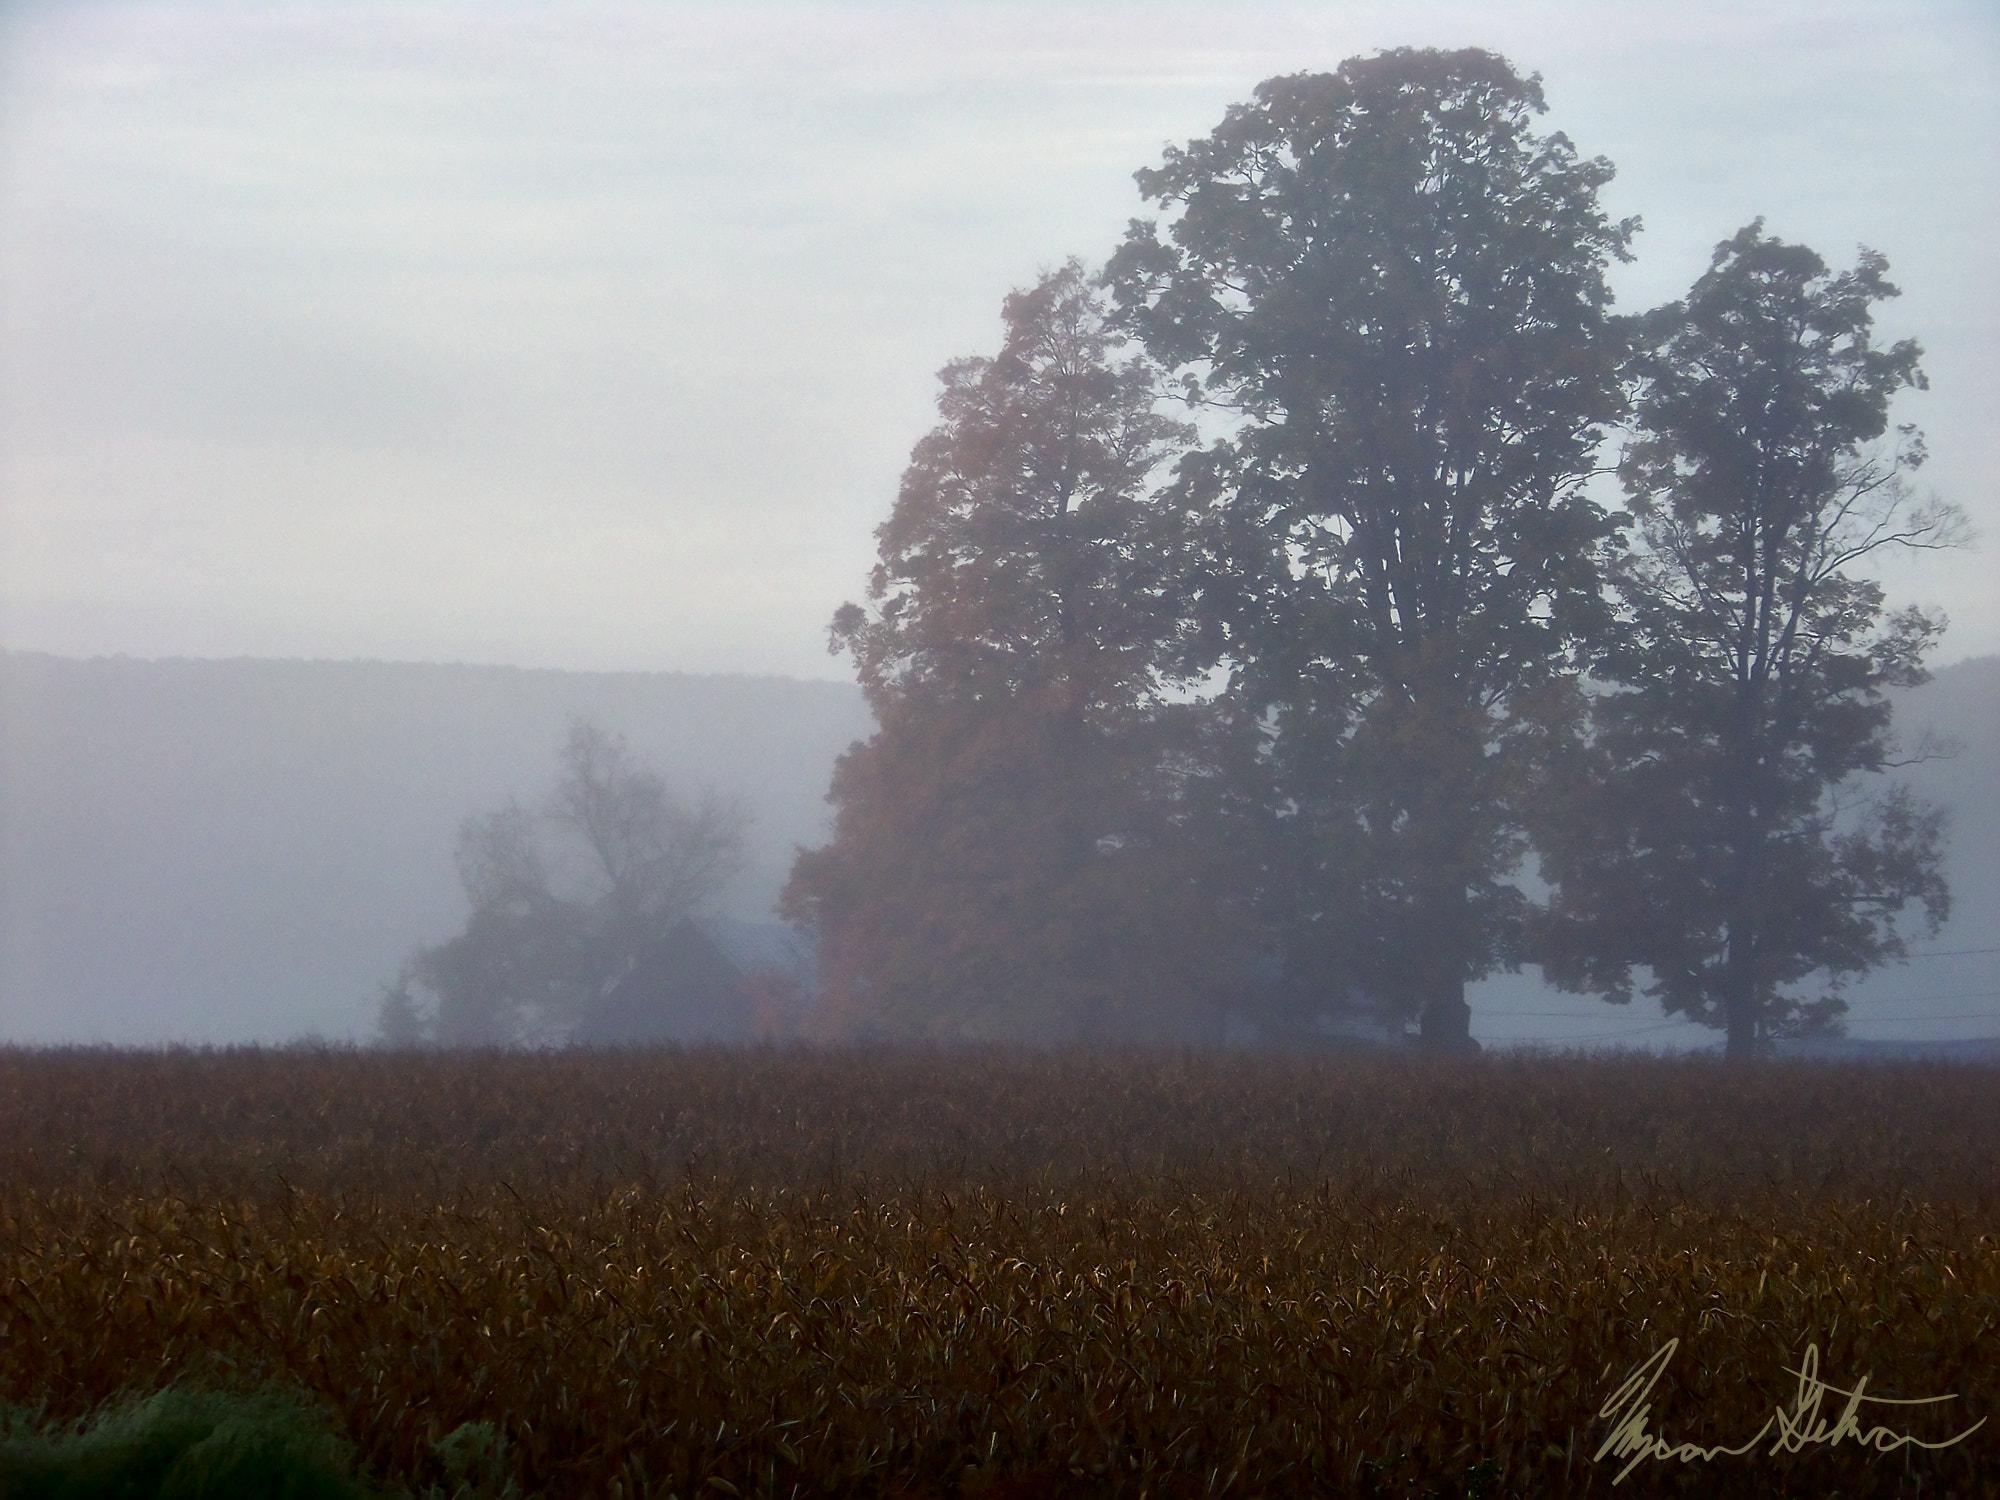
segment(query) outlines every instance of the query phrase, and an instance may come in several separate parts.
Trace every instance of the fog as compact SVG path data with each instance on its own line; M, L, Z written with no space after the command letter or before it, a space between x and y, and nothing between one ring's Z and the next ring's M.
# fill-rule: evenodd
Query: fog
M312 1034L342 1041L371 1035L381 989L416 945L443 941L464 920L466 904L451 857L460 820L513 799L530 806L548 792L566 725L579 715L616 729L685 796L707 788L738 799L751 814L744 869L715 903L729 917L766 921L796 845L824 840L826 783L836 753L869 726L858 692L840 684L658 674L594 674L354 663L78 661L7 655L0 667L0 1039L41 1042L282 1041Z
M1001 296L1072 253L1101 260L1141 208L1130 174L1216 122L1261 79L1393 45L1490 46L1546 80L1552 127L1618 165L1607 208L1646 219L1635 262L1613 276L1625 310L1680 295L1719 241L1754 216L1845 266L1862 243L1885 253L1904 295L1884 311L1884 338L1920 337L1931 387L1898 405L1930 442L1922 480L2000 536L2000 278L2000 20L1986 4L1015 4L264 5L238 0L47 4L0 9L0 650L0 1041L224 1041L363 1036L401 958L465 919L450 849L464 815L545 788L566 721L582 713L627 736L678 787L737 796L753 815L747 868L718 904L740 920L767 920L795 846L824 838L832 761L870 720L825 640L833 609L861 591L911 443L932 424L938 367L994 345ZM2000 632L1987 548L1883 564L1894 598L1940 605L1953 621L1939 660L1964 664L1910 703L1966 746L1913 777L1957 808L1958 914L1930 958L1857 990L1856 1036L1991 1034L2000 946L1993 664ZM1544 992L1528 974L1474 991L1475 1034L1488 1040L1707 1045L1711 1033Z
M466 814L546 794L566 724L582 714L622 734L685 795L707 787L740 799L752 814L745 870L723 892L716 909L742 922L767 921L796 845L823 842L829 811L822 799L836 754L872 724L851 685L766 679L348 663L79 660L0 655L0 1040L15 1042L218 1042L367 1039L383 987L415 946L444 940L464 921L467 905L452 864L453 837ZM1921 790L1958 808L1951 867L1958 911L1928 959L1878 973L1854 992L1854 1037L1940 1039L1994 1035L2000 1006L2000 740L2000 657L1954 667L1903 703L1912 740L1928 728L1959 742L1960 754L1913 769ZM1490 1044L1709 1046L1715 1035L1638 1002L1628 1009L1543 989L1532 970L1473 988L1474 1034Z

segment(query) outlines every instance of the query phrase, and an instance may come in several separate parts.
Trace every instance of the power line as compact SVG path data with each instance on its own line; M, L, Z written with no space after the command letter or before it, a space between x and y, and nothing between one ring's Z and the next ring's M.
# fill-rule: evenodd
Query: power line
M1551 1018L1580 1021L1591 1019L1571 1012L1495 1012L1493 1018L1497 1020L1527 1017ZM1637 1026L1623 1027L1620 1031L1638 1031L1659 1029L1669 1026L1687 1024L1700 1024L1688 1018L1676 1016Z
M1864 1047L1897 1048L1901 1047L1916 1048L1942 1047L1979 1044L1989 1044L2000 1046L2000 1034L1989 1034L1965 1036L1921 1037L1836 1037L1824 1039L1834 1045L1855 1044ZM1814 1039L1799 1039L1806 1042Z
M1621 1032L1583 1035L1543 1036L1489 1036L1481 1039L1486 1043L1495 1045L1514 1044L1535 1044L1553 1046L1588 1044L1618 1040L1661 1028L1647 1027ZM1971 1036L1874 1038L1835 1037L1827 1039L1834 1042L1858 1042L1866 1045L1897 1046L1933 1046L1975 1043L2000 1043L2000 1034L1982 1034Z
M1968 999L2000 999L2000 990L1967 992L1949 992L1893 997L1856 996L1851 999L1849 1015L1854 1016L1864 1007L1894 1007L1902 1005ZM1574 1011L1565 1011L1494 1009L1490 1013L1497 1019L1538 1018L1577 1020L1591 1019L1587 1015ZM1885 1019L1932 1019L1973 1016L1984 1016L1987 1012L1951 1013L1951 1017L1913 1015L1899 1010ZM1670 1022L1684 1020L1688 1024L1699 1024L1685 1018L1670 1018Z
M1533 1011L1499 1010L1490 1011L1496 1018L1509 1019L1528 1017L1578 1020L1591 1019L1575 1011Z
M2000 953L2000 946L1945 950L1935 950L1907 954L1903 956L1909 960L1937 958L1951 956L1982 955Z
M1847 1016L1851 1022L1923 1023L1965 1020L2000 1020L2000 1016L1989 1010L1942 1012L1911 1012L1899 1008L1904 1005L1969 999L1978 1000L2000 999L2000 990L1941 992L1895 997L1856 996ZM1533 1043L1566 1044L1616 1040L1699 1023L1688 1017L1678 1016L1655 1022L1613 1030L1552 1036L1513 1035L1489 1037L1495 1043ZM1534 1010L1530 1011L1505 1010L1493 1012L1494 1020L1553 1019L1580 1022L1593 1018L1575 1011ZM2000 953L2000 947L1941 951L1913 957L1940 957L1967 954ZM1931 1042L2000 1040L2000 1037L1981 1036L1958 1038L1913 1038L1904 1040Z
M1923 1022L1972 1019L2000 1021L2000 1016L1989 1010L1985 1011L1907 1014L1908 1013L1857 1015L1851 1012L1843 1019L1862 1022Z
M1496 1042L1590 1042L1616 1039L1658 1031L1691 1023L1676 1018L1669 1020L1607 1032L1548 1037L1540 1036L1506 1036L1487 1038Z
M1924 1003L1934 1001L1946 1001L1966 999L1987 999L2000 998L2000 989L1974 992L1954 992L1901 996L1868 996L1856 998L1870 1004L1887 1004Z
M1696 1026L1697 1022L1677 1016L1671 1020L1657 1020L1645 1026L1623 1026L1614 1032L1567 1032L1558 1036L1488 1036L1488 1042L1543 1042L1552 1046L1566 1046L1580 1042L1617 1042L1628 1036L1645 1036L1651 1032L1663 1032L1674 1026ZM1893 1036L1889 1038L1845 1038L1859 1042L1881 1042L1935 1045L1939 1042L2000 1042L2000 1036L1981 1036ZM1889 1020L1931 1022L1938 1020L2000 1020L2000 1014L1989 1012L1949 1012L1927 1016L1895 1016ZM1704 1027L1707 1033L1717 1028Z
M1868 1038L1864 1037L1840 1037L1831 1040L1890 1046L1905 1045L1915 1046L1948 1045L1967 1043L2000 1043L2000 1034L1981 1034L1970 1036Z

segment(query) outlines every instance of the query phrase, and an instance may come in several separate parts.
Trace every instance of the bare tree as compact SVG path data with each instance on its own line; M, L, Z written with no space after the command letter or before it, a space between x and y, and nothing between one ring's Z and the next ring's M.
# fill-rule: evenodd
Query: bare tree
M549 806L548 817L587 856L583 876L588 898L613 920L655 927L674 923L689 913L737 872L746 817L740 809L707 791L691 806L674 799L661 775L636 761L623 740L584 720L573 722L561 758L563 774Z
M747 813L710 792L687 804L676 798L661 775L635 758L623 738L581 718L572 723L561 754L558 784L539 810L512 804L467 818L460 831L455 860L471 909L464 931L443 944L418 950L385 998L380 1033L388 1044L406 1044L415 1034L451 1045L547 1044L561 1041L587 1009L629 975L648 944L694 913L738 872ZM425 1008L412 992L428 992L433 1002Z

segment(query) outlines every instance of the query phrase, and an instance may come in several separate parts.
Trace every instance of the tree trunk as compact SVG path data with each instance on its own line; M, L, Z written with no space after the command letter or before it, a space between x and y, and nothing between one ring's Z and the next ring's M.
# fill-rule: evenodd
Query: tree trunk
M1721 998L1726 1028L1726 1058L1740 1062L1757 1057L1759 990L1755 969L1763 870L1762 826L1760 816L1760 731L1765 719L1762 690L1755 673L1745 670L1737 686L1735 716L1726 763L1729 782L1722 795L1730 832L1730 881L1724 889L1726 945L1721 982Z
M1732 922L1728 942L1728 952L1722 973L1721 998L1726 1027L1726 1059L1739 1062L1753 1060L1758 1054L1756 990L1749 945L1741 929Z
M1429 939L1414 960L1420 1005L1420 1044L1427 1053L1442 1054L1478 1053L1480 1046L1470 1035L1470 1009L1465 997L1470 919L1465 887L1457 885L1434 894L1430 902Z
M1471 1010L1464 997L1465 985L1463 979L1436 986L1426 1001L1420 1020L1420 1045L1426 1053L1443 1054L1478 1053L1481 1045L1469 1035Z
M1468 893L1468 877L1475 864L1466 842L1474 821L1475 773L1483 754L1482 741L1472 727L1476 716L1457 697L1455 685L1439 686L1429 701L1451 705L1446 713L1421 712L1425 730L1416 742L1431 763L1422 769L1407 836L1423 865L1416 876L1420 903L1416 921L1404 934L1413 949L1407 960L1415 986L1421 1048L1434 1055L1477 1052L1480 1048L1470 1035L1470 1009L1465 998L1466 974L1473 969L1477 943Z

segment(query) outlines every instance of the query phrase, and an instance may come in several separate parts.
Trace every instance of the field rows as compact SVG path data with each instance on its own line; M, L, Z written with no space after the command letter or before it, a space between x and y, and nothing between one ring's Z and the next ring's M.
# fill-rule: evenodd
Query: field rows
M1730 1070L1698 1063L1478 1061L1446 1067L1363 1061L755 1053L510 1056L11 1054L0 1060L0 1399L77 1416L111 1394L193 1372L215 1379L284 1378L329 1401L379 1481L426 1483L429 1444L464 1421L493 1421L508 1435L514 1477L528 1494L1610 1494L1599 1408L1632 1366L1677 1336L1680 1350L1656 1393L1656 1429L1702 1444L1742 1442L1791 1396L1806 1343L1816 1343L1828 1383L1958 1401L1874 1417L1933 1440L2000 1413L2000 1124L1990 1071L1922 1067ZM1949 1451L1870 1455L1854 1448L1640 1467L1618 1493L1988 1494L2000 1490L2000 1421Z

